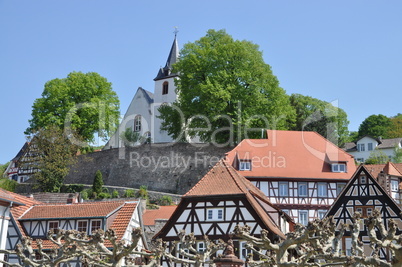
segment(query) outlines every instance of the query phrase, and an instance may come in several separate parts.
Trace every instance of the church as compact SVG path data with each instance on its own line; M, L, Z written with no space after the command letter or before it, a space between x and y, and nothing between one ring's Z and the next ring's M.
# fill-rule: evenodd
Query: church
M174 102L177 99L176 88L174 81L178 74L172 72L172 66L178 59L179 55L179 51L177 39L177 33L175 33L175 37L168 56L165 66L159 70L154 80L154 93L151 92L139 87L136 92L116 132L105 145L104 149L123 147L124 143L120 136L127 128L131 128L133 132L137 133L143 137L144 142L161 143L167 143L175 141L165 131L161 131L161 120L157 118L159 115L158 109L161 105L170 104Z

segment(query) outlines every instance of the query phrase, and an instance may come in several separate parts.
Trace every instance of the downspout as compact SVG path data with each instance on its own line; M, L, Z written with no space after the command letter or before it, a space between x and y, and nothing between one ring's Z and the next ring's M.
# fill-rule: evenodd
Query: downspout
M143 245L145 249L148 249L148 245L147 240L145 233L145 231L143 223L143 217L142 219L143 213L142 208L141 197L139 200L139 208L138 213L140 226L141 228L141 232L143 239Z

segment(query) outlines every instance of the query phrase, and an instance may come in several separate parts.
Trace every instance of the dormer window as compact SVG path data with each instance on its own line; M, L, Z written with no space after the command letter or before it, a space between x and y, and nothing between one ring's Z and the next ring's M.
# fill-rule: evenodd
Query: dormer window
M162 91L162 95L164 95L168 94L168 89L169 85L168 82L164 82L163 84Z
M332 171L333 172L346 172L346 164L342 163L336 163L331 165Z
M239 169L240 171L251 170L251 161L247 160L239 160Z

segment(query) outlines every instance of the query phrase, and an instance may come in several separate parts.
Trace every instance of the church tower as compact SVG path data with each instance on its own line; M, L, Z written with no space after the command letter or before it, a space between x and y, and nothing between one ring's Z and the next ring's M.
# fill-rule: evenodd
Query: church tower
M153 122L153 131L151 134L153 143L157 143L172 142L173 140L165 131L161 131L161 120L156 117L160 115L159 114L158 109L161 105L173 103L177 99L176 88L174 81L178 74L172 72L173 68L172 69L173 64L177 62L179 55L179 50L177 40L177 31L175 31L175 37L169 54L166 63L164 67L159 69L158 73L155 79L153 111L154 111Z

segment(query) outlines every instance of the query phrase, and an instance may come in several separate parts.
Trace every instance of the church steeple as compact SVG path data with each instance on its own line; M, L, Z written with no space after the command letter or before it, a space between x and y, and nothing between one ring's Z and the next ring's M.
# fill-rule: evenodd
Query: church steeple
M154 78L155 81L169 77L177 76L177 74L172 72L171 73L173 64L177 62L179 55L179 51L177 39L177 30L175 30L175 37L166 63L165 67L161 68L160 69L155 79Z

